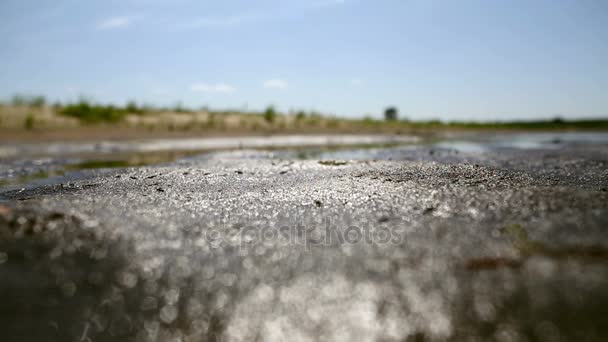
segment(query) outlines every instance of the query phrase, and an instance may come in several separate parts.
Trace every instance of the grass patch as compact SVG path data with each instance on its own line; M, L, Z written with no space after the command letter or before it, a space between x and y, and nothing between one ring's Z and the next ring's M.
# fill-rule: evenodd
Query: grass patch
M70 165L69 164L68 168L74 170L91 169L114 168L123 168L133 166L129 161L123 160L111 160L107 161L103 160L91 160L76 164Z
M34 127L34 116L32 113L28 113L28 114L26 117L24 124L25 129L28 130L32 130Z
M349 164L345 161L333 160L321 160L323 161L319 161L318 163L325 166L341 166Z
M432 126L438 127L476 129L506 129L541 130L570 129L603 130L608 129L608 120L604 119L563 120L564 119L556 118L552 120L526 121L498 122L489 122L485 123L481 122L458 122L442 123L440 122L428 123Z
M63 115L73 117L78 119L85 123L100 123L104 122L113 123L121 121L125 118L128 113L126 109L121 108L110 105L105 105L93 104L82 98L80 101L74 104L69 104L60 109L60 113Z

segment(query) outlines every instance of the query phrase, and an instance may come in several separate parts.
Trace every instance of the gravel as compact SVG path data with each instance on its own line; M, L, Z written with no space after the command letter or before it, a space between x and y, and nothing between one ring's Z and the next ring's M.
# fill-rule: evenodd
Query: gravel
M3 192L0 216L0 334L3 341L315 341L491 340L508 341L607 340L608 294L608 150L604 144L593 147L571 146L559 149L501 150L470 154L432 147L383 149L366 160L296 160L277 152L243 151L212 153L167 164L94 173L67 183Z

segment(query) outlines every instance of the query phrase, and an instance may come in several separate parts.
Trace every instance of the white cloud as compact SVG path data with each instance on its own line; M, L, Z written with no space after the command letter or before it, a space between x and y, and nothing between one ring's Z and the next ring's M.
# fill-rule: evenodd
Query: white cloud
M114 16L116 17L111 17L98 22L97 27L98 29L105 30L125 28L132 24L133 18L128 16Z
M361 79L357 78L352 78L350 82L351 85L354 86L362 86L364 83L365 82Z
M280 79L270 79L263 82L263 87L265 88L269 88L284 89L288 87L288 83L286 80Z
M195 92L204 93L231 93L237 90L233 87L224 83L211 84L205 83L196 83L191 85L191 91Z

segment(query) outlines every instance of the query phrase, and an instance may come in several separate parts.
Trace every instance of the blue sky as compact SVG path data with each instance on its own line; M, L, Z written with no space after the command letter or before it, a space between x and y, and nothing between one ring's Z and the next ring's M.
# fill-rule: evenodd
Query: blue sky
M414 119L473 120L495 120L549 118L559 115L567 118L608 116L608 1L602 0L293 0L88 0L1 0L0 5L0 97L7 99L14 93L44 94L51 99L72 100L83 94L101 102L123 103L130 99L157 105L172 105L179 101L193 107L260 109L272 103L280 109L312 109L343 116L360 117L368 113L378 116L386 105L397 105L402 115Z

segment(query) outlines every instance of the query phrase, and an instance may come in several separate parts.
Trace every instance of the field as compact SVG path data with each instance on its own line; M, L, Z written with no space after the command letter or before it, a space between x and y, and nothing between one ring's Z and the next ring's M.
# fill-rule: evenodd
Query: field
M438 131L455 130L529 130L533 131L560 130L588 130L599 131L608 130L608 120L604 119L568 121L559 118L543 121L497 122L458 122L391 120L381 120L369 117L358 119L337 118L316 112L299 111L287 113L276 112L271 106L262 112L220 111L205 109L192 110L177 106L173 108L158 108L139 106L132 102L123 107L111 105L101 105L82 100L76 103L48 105L37 97L27 101L13 101L13 103L0 105L0 141L6 142L60 140L128 139L138 138L263 135L282 134L312 134L329 133L344 134L355 133L414 134L423 135Z

